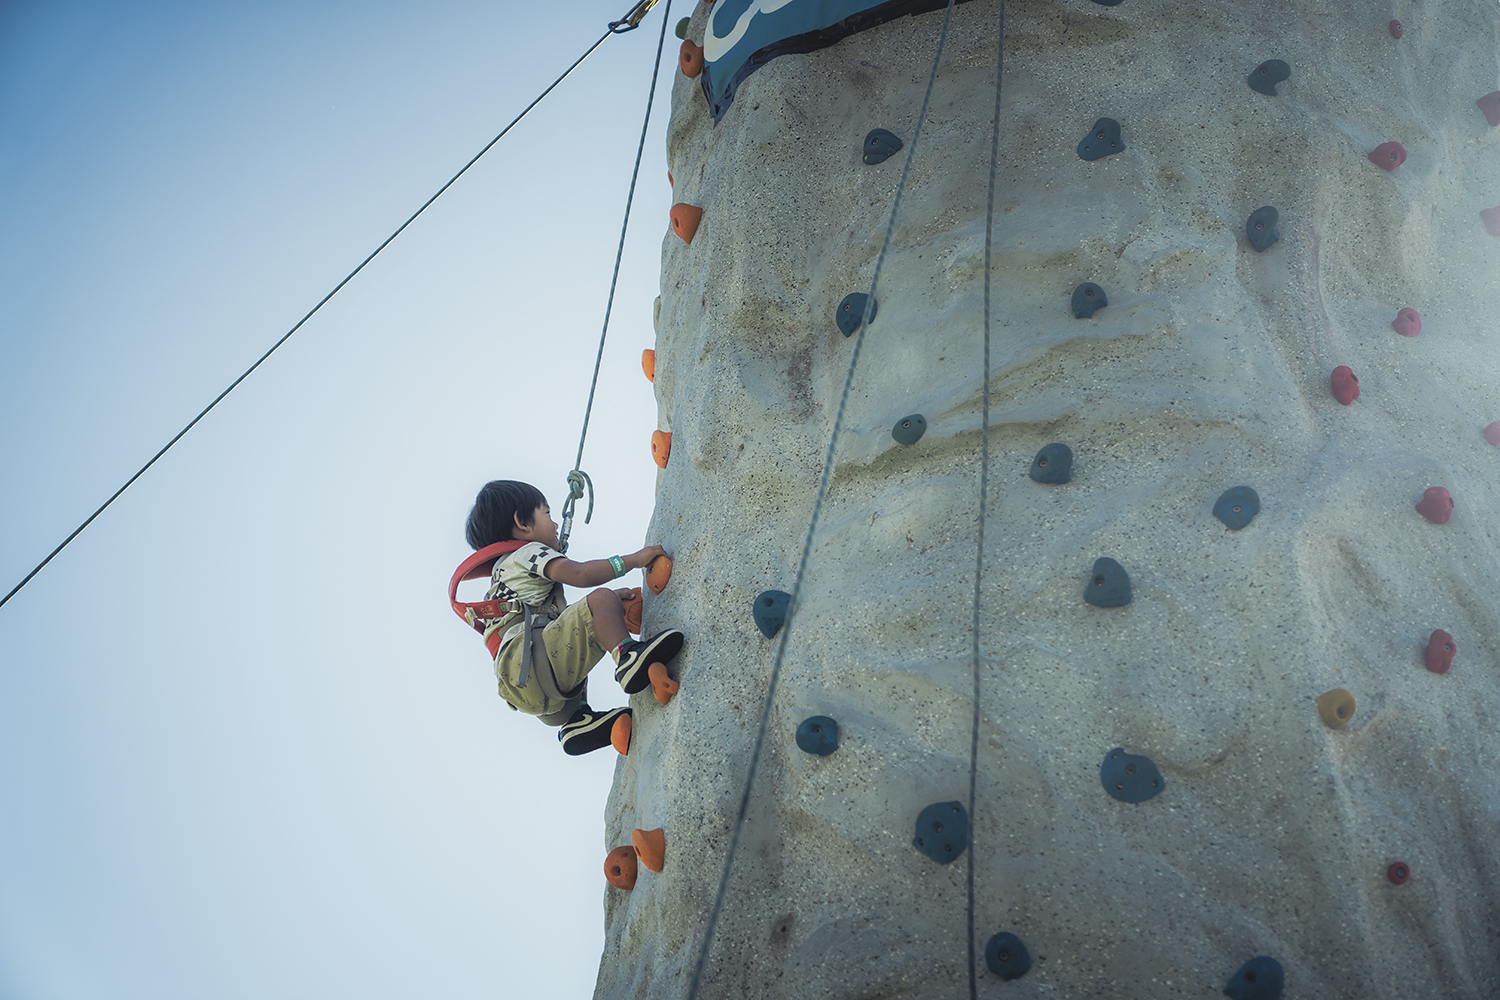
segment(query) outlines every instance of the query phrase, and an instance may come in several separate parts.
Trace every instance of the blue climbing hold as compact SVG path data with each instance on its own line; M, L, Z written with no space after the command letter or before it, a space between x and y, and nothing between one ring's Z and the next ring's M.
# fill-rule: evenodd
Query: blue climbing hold
M826 756L838 749L838 729L836 720L825 716L815 716L802 721L796 732L796 742L799 748L805 752L820 756Z
M861 325L866 304L869 297L866 293L856 293L848 294L841 302L836 313L836 324L845 337L851 336ZM878 307L878 302L870 302L870 323L874 321Z
M1072 294L1071 305L1074 316L1078 319L1086 319L1091 318L1097 310L1108 305L1107 299L1104 291L1099 285L1091 282L1086 282L1077 286Z
M1006 982L1022 977L1031 968L1031 962L1028 950L1019 937L1006 931L994 935L988 942L985 949L985 960L989 970Z
M1290 65L1283 60L1273 59L1264 62L1248 76L1247 81L1252 90L1270 96L1278 96L1276 84L1288 79L1290 75Z
M870 131L865 138L863 146L863 162L867 165L874 165L883 162L905 145L900 138L888 130L877 128Z
M1077 146L1077 155L1088 162L1124 151L1125 147L1121 133L1121 125L1112 118L1100 118L1091 130Z
M1246 231L1249 241L1257 252L1262 252L1268 249L1279 240L1279 233L1276 227L1279 220L1279 211L1270 205L1258 209L1249 216L1246 225Z
M950 863L958 858L967 846L969 820L966 810L962 804L956 801L932 804L925 808L918 817L913 846L928 857L940 864Z
M1258 495L1253 488L1246 486L1238 486L1226 490L1218 499L1213 508L1213 514L1231 530L1238 530L1248 525L1261 508Z
M1071 480L1072 451L1065 443L1056 442L1045 446L1036 454L1030 468L1030 477L1033 481L1044 484L1059 485L1067 483Z
M1166 784L1156 765L1147 757L1127 754L1122 748L1115 748L1106 755L1101 766L1101 781L1106 792L1119 801L1134 803L1147 801L1161 792Z
M791 598L789 594L776 590L768 590L760 594L755 600L753 608L753 615L756 625L765 637L769 639L774 637L785 621Z
M1084 598L1086 602L1096 607L1107 608L1119 607L1129 604L1131 600L1131 587L1129 577L1123 566L1113 559L1106 557L1102 557L1096 560L1085 591Z
M1094 0L1095 3L1104 6L1118 6L1123 0Z
M913 414L899 420L892 429L892 437L902 445L913 445L924 435L927 425L925 419L921 414Z
M1264 956L1257 956L1245 963L1228 982L1222 993L1234 1000L1280 1000L1284 985L1284 973L1281 964L1275 959Z

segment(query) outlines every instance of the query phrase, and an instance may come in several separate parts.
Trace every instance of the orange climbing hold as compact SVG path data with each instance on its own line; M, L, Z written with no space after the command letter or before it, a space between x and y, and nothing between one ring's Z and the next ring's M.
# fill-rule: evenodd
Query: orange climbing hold
M653 459L660 468L665 469L668 463L671 446L672 433L658 430L653 432L651 440L651 447Z
M644 349L642 355L642 369L648 380L654 383L656 357L654 349Z
M666 587L670 579L672 570L672 562L670 558L664 555L656 558L646 569L646 584L653 594L661 594Z
M679 682L670 677L666 664L658 662L649 665L648 674L655 697L662 705L667 705L679 690L680 686Z
M643 608L640 588L630 588L627 594L621 597L625 623L628 631L634 635L641 635L641 620Z
M678 203L673 206L670 211L671 224L674 232L687 244L691 243L701 220L703 212L702 208L684 203Z
M606 878L610 885L623 890L632 890L637 882L637 851L632 845L624 845L609 852L605 859L604 868Z
M621 756L628 755L628 751L632 732L632 716L627 712L620 715L616 720L611 729L611 744Z
M639 858L640 863L653 872L659 872L663 870L665 845L664 831L660 828L649 831L638 829L632 831L631 839Z
M690 40L684 40L680 50L680 64L683 74L690 79L698 77L704 67L704 49Z

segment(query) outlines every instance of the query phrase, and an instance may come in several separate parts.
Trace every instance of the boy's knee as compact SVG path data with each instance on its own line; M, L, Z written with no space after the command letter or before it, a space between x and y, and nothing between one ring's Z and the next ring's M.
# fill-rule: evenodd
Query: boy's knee
M617 592L608 588L598 588L589 593L587 600L591 608L596 608L600 606L621 605L621 600Z

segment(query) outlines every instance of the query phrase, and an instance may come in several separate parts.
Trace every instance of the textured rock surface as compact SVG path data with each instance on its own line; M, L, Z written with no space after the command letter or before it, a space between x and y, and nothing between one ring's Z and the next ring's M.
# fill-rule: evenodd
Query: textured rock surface
M991 495L982 619L982 723L972 835L982 995L1211 998L1252 955L1278 959L1291 997L1471 997L1500 995L1500 675L1496 455L1480 432L1497 414L1500 252L1477 212L1500 201L1499 137L1473 103L1497 81L1496 4L1477 0L1403 7L1404 38L1391 38L1387 12L1353 0L1258 4L1010 2L996 229ZM959 7L881 284L772 718L771 733L701 997L954 997L968 994L964 863L936 865L911 847L915 817L929 803L968 799L971 666L968 646L978 486L984 219L998 6L979 0ZM834 326L834 306L851 291L867 291L906 150L875 167L860 162L863 136L883 126L910 144L942 12L891 22L816 53L778 58L751 76L716 129L695 83L678 77L668 147L677 200L704 208L692 245L664 236L654 392L673 445L649 534L675 555L673 583L646 603L646 625L688 631L671 705L638 694L635 737L608 804L602 854L639 828L666 830L666 868L604 895L607 935L597 998L684 996L737 809L774 648L751 618L756 594L790 589L852 345ZM1115 801L1100 788L1100 762L1113 747L1152 758L1166 790L1140 805ZM1098 557L1117 558L1133 580L1130 606L1100 610L1080 599ZM1034 965L1008 984L984 969L984 941L1001 930L1021 937ZM1127 150L1093 163L1077 158L1078 135L1102 116L1120 121ZM1056 440L1073 448L1072 482L1042 486L1026 475L1037 449ZM1214 499L1236 484L1256 489L1262 510L1239 532L1213 518ZM799 752L793 733L810 714L838 720L840 749L825 758ZM1244 220L1263 204L1279 208L1281 240L1264 254L1249 249ZM1320 721L1317 696L1338 686L1358 698L1358 715L1337 732ZM1423 670L1423 645L1442 627L1465 651L1445 676ZM1068 296L1084 280L1108 288L1110 305L1088 322L1073 319ZM1412 508L1432 485L1449 488L1458 506L1448 525L1429 524ZM1245 74L1272 57L1293 67L1277 98L1250 91ZM1363 395L1347 409L1329 395L1328 372L1341 363L1359 371ZM1399 172L1376 170L1365 154L1388 139L1410 152ZM1410 304L1425 317L1420 339L1396 336L1389 316ZM927 433L909 448L891 439L894 421L924 414ZM1398 858L1412 873L1399 887L1385 873ZM701 40L707 5L698 6L688 37Z

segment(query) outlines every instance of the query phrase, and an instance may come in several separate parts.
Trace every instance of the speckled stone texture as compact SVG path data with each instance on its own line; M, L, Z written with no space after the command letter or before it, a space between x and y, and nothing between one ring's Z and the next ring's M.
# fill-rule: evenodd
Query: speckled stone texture
M980 996L1212 998L1250 957L1270 955L1286 968L1286 997L1465 998L1500 996L1500 643L1497 454L1481 431L1500 416L1500 241L1487 235L1478 211L1500 202L1500 136L1473 103L1500 79L1493 0L1414 0L1397 11L1354 0L1288 2L1022 0L1008 4L995 233L990 505L982 609L981 729L970 855L940 867L911 847L915 818L927 804L969 798L970 628L978 503L984 226L999 6L979 0L958 6L868 330L744 834L700 997L952 999L969 995L965 861L974 859ZM639 828L664 828L667 863L628 893L602 885L607 935L596 998L685 997L743 787L774 650L751 616L756 594L791 587L853 343L834 326L835 305L869 285L944 17L942 11L887 23L815 53L778 58L749 78L716 128L695 82L677 77L668 145L675 199L704 209L691 246L664 229L654 392L673 447L648 535L675 556L671 586L646 602L646 626L687 632L671 705L635 695L635 737L608 804L600 856ZM1139 805L1115 801L1101 788L1100 762L1116 746L1156 762L1166 790ZM1005 984L983 967L984 942L1001 930L1020 936L1034 960L1026 977ZM1132 579L1131 604L1102 610L1081 600L1091 566L1116 558ZM1104 116L1120 121L1127 150L1092 163L1077 157L1079 135ZM1241 484L1259 493L1261 512L1239 532L1213 518L1215 498ZM812 714L838 720L840 749L823 758L798 751L793 733ZM1072 482L1038 485L1026 470L1048 442L1072 447ZM1263 205L1278 208L1281 241L1262 254L1249 248L1244 222ZM1354 693L1358 714L1338 732L1322 723L1315 700L1333 687ZM1423 669L1423 645L1441 627L1462 650L1445 676ZM860 162L864 135L890 128L907 147L877 167ZM1250 90L1246 74L1273 57L1293 68L1274 98ZM1088 321L1073 318L1069 294L1085 280L1105 288L1110 304ZM1413 510L1430 485L1450 490L1456 513L1440 527ZM1336 365L1358 371L1362 395L1346 408L1328 390ZM1410 158L1391 174L1366 157L1383 141L1400 141ZM1389 318L1408 305L1424 316L1421 338L1398 337ZM927 433L911 447L892 440L894 422L922 413ZM696 6L688 37L701 41L709 6ZM1404 886L1385 875L1397 859L1412 869Z

